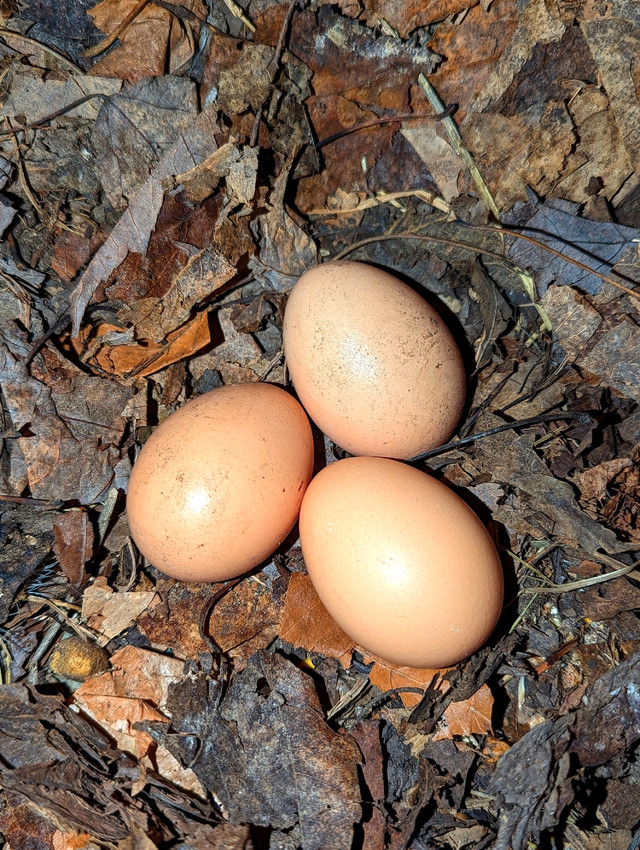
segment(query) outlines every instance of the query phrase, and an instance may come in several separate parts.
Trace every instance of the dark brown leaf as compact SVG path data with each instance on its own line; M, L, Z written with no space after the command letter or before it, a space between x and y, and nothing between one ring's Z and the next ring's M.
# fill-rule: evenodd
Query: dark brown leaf
M529 839L556 825L566 808L574 800L573 782L580 782L580 771L605 765L637 743L640 736L640 702L637 685L640 661L640 655L636 654L600 677L585 695L579 708L553 722L548 721L536 726L502 756L491 782L490 791L498 796L502 814L496 847L502 850L511 847L516 850L526 847Z
M349 735L333 732L324 721L312 678L279 655L262 650L252 656L245 670L236 677L218 710L212 700L211 686L201 674L173 688L169 705L177 735L169 736L157 730L151 730L159 740L191 760L191 765L203 784L222 802L232 823L244 822L289 829L298 824L303 835L305 848L341 849L350 842L354 823L360 819L361 808L356 765L359 760L359 750ZM194 734L199 737L199 749L195 750ZM274 773L272 758L281 766Z
M98 286L109 278L111 274L122 262L129 252L144 254L161 208L164 195L163 181L177 174L185 172L206 158L216 147L214 136L217 127L211 113L203 112L166 152L130 202L129 206L103 245L98 251L81 277L71 297L72 324L72 334L77 337L85 310Z
M85 581L85 565L92 555L94 538L93 529L85 511L70 511L57 516L53 526L54 534L54 543L53 550L65 574L71 583L82 585Z

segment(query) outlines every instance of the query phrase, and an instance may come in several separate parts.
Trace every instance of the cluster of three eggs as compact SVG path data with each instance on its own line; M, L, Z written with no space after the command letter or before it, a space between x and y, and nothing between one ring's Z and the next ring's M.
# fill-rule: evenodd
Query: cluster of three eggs
M355 456L329 464L313 478L313 439L306 413L294 398L278 387L262 383L225 386L193 399L168 418L148 440L133 468L126 507L133 538L149 561L168 574L187 581L219 581L244 573L267 559L284 540L299 517L301 545L308 572L323 603L339 625L361 646L393 663L421 667L439 667L455 663L477 649L493 631L502 605L502 574L496 550L484 526L465 502L433 477L401 462L445 441L459 420L464 402L465 375L460 353L446 324L419 294L390 274L361 263L343 262L324 264L304 274L293 289L286 309L283 333L286 361L298 396L307 413L328 437Z

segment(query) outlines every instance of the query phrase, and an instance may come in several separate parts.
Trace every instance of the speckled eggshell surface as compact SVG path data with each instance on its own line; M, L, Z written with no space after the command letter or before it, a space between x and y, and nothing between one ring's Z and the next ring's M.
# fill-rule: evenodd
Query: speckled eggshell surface
M311 478L313 466L313 442L309 420L298 402L279 387L260 382L219 387L190 401L168 417L147 440L132 470L127 497L127 512L131 533L138 547L153 565L170 576L187 581L220 581L242 574L267 559L284 539L296 522L302 497Z
M396 665L437 668L452 665L474 653L489 638L498 620L503 603L503 574L498 553L485 527L470 507L446 486L428 474L395 460L360 457L341 460L329 465L314 478L306 492L300 513L300 536L305 565L319 597L337 624L353 639L365 649Z
M287 366L300 401L320 429L340 446L353 454L407 459L445 442L455 428L464 407L466 378L461 354L449 329L435 310L418 293L392 275L365 263L341 261L325 263L304 273L291 291L284 316L283 341Z

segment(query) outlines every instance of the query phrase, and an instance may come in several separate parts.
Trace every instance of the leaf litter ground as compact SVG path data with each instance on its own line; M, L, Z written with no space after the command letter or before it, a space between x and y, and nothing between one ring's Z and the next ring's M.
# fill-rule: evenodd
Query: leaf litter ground
M0 568L0 831L10 848L455 848L562 846L615 850L639 846L638 741L640 737L640 588L634 571L640 549L640 332L639 328L640 108L631 70L640 32L639 9L617 0L608 4L449 0L428 3L328 2L169 2L8 0L0 5L0 221L1 553ZM163 577L137 553L128 534L123 502L133 458L155 425L191 397L226 383L266 380L285 385L281 330L287 292L306 267L338 255L379 264L422 287L456 334L469 372L469 404L452 444L418 463L455 487L486 522L501 549L507 582L505 613L491 642L467 661L442 672L393 667L356 646L328 617L308 580L295 533L264 568L221 587L186 585ZM341 454L326 442L326 461Z

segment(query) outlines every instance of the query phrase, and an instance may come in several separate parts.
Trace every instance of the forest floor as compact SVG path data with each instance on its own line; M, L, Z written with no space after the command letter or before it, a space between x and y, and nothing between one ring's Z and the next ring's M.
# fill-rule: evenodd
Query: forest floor
M461 848L635 850L640 846L640 580L640 324L640 5L626 0L469 0L312 2L165 0L3 0L0 4L0 440L0 831L11 850L283 848L308 850ZM224 384L263 381L287 386L281 331L287 293L305 269L338 256L378 264L421 289L453 329L468 368L468 403L453 441L420 465L456 489L482 517L500 548L506 575L504 614L490 642L468 660L443 671L397 668L367 654L333 624L310 584L295 534L261 570L223 586L177 583L144 561L129 537L124 501L132 462L153 427L190 398ZM327 440L327 461L342 454Z

